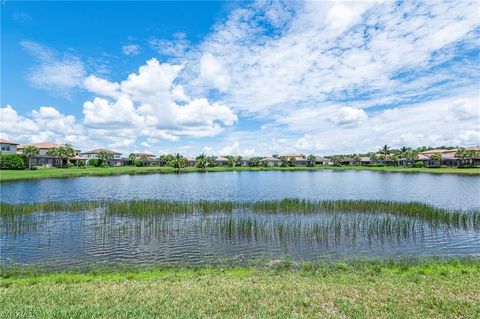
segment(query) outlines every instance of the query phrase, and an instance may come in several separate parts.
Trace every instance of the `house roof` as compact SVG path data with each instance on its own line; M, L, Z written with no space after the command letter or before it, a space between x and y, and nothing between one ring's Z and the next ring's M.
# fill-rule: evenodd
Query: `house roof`
M343 161L345 162L350 161L354 161L354 159L350 157L343 157L342 160Z
M147 153L133 153L136 157L140 157L144 156L149 157L155 157L155 155Z
M12 142L8 140L4 139L0 139L0 143L5 144L15 145L19 145L18 143Z
M360 157L360 161L362 162L366 162L371 161L371 158L369 157Z
M97 148L99 149L94 149L89 151L81 152L81 154L97 154L101 151L112 153L116 155L120 155L123 154L115 151L114 151L103 148Z
M214 160L219 161L228 161L228 159L222 156L219 156Z
M480 151L480 146L474 146L470 147L465 147L466 150L475 151Z
M429 150L421 152L419 153L427 156L432 154L439 153L439 154L455 152L458 150L456 149L435 149L433 150Z
M316 159L316 161L322 161L327 162L331 161L331 160L325 157L317 156Z
M281 162L281 160L277 158L273 157L266 157L261 160L262 161L268 161Z
M63 144L59 144L51 142L39 142L41 143L24 144L19 146L18 148L21 149L27 146L34 146L38 148L39 149L46 149L57 148L63 146Z

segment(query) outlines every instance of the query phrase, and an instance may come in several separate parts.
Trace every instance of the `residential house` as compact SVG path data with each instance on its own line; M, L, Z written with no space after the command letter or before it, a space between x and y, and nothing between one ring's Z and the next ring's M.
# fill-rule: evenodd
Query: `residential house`
M6 155L12 155L17 154L17 145L19 145L19 144L8 140L2 139L0 139L1 154Z
M215 165L218 166L227 166L228 164L228 159L224 157L220 156L216 157L215 161Z
M260 161L263 165L266 162L268 166L272 167L275 166L280 166L282 162L280 159L273 157L266 157L260 160Z
M298 154L288 153L282 156L286 157L289 161L292 157L294 160L295 165L303 165L305 166L309 164L309 162L305 157L303 154Z
M80 153L80 155L88 160L93 159L98 159L98 154L102 151L114 154L112 159L108 161L108 164L112 166L123 166L124 164L124 159L121 158L121 153L103 148L97 148L99 149L95 149L88 151Z
M242 157L239 162L238 160L237 166L238 164L238 166L242 166L247 167L245 166L250 166L251 163L250 158L251 157Z
M52 149L60 147L66 144L59 144L51 142L39 142L41 143L36 143L20 145L17 148L17 153L22 154L23 150L26 146L33 146L38 149L39 153L36 157L31 158L31 166L49 166L56 167L68 165L71 161L84 160L86 159L80 156L80 150L74 149L75 153L73 157L63 160L63 163L61 163L61 160L53 156L48 155L49 151Z
M352 165L356 164L355 160L354 159L350 157L344 156L341 161L341 165Z
M324 157L317 156L315 160L315 164L318 165L333 165L333 161L331 159Z
M190 166L195 166L196 164L196 159L192 157L187 157L187 165Z
M363 165L368 165L373 163L373 162L370 157L361 157L360 160L360 164Z
M156 158L156 156L152 154L146 153L133 153L135 156L135 160L139 161L143 161L143 165L148 166L160 166L164 164L164 162L160 159ZM125 159L124 162L127 161L129 161L129 159Z

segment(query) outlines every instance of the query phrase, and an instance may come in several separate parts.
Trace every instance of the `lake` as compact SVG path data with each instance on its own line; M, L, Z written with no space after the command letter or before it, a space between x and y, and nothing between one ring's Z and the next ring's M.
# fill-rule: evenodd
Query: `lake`
M437 225L409 217L384 214L347 213L329 214L321 211L313 214L287 213L265 214L248 211L219 212L210 214L185 214L134 216L107 214L102 208L90 211L39 213L11 218L0 217L0 263L47 264L63 269L98 264L133 264L137 265L174 264L198 264L230 260L242 263L255 259L292 257L297 260L340 259L362 257L396 258L426 256L450 257L467 256L480 257L480 230ZM215 200L250 201L283 199L288 197L317 200L364 199L425 202L441 208L469 210L480 208L480 177L474 176L374 172L368 171L267 171L263 172L228 172L196 174L126 175L102 177L85 177L11 182L1 184L1 201L12 203L56 201L157 199L181 201Z
M141 199L190 200L232 200L236 201L253 200L266 200L287 198L320 199L367 199L401 201L418 201L428 203L439 207L455 209L465 209L480 208L480 176L470 176L447 174L401 173L364 171L323 171L277 171L251 172L247 171L231 172L131 175L104 176L98 177L93 176L9 182L1 184L1 201L10 203L83 200L103 200L116 199L120 200Z

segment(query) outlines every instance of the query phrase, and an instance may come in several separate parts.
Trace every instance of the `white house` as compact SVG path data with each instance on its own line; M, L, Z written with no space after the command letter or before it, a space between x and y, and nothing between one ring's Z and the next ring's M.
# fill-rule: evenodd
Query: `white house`
M88 160L93 159L98 159L98 156L101 151L113 154L113 158L112 159L108 161L109 165L114 166L122 166L124 165L124 161L121 157L122 153L121 153L103 148L97 148L99 149L95 149L88 151L80 153L80 155Z
M16 143L3 139L0 139L1 154L7 154L11 155L13 154L17 154L17 145L19 145L20 144Z
M48 153L51 149L60 147L65 145L63 144L59 144L51 142L42 142L38 143L19 145L17 149L17 153L22 154L23 150L26 146L33 146L37 148L39 152L37 156L31 159L32 166L60 166L61 162L58 158L48 155ZM79 157L79 150L75 150L75 155L71 158L64 161L64 165L69 163L72 158L74 160L83 159Z
M272 167L275 166L280 166L282 162L280 159L273 157L266 157L260 160L262 161L260 162L264 163L266 162L268 166Z

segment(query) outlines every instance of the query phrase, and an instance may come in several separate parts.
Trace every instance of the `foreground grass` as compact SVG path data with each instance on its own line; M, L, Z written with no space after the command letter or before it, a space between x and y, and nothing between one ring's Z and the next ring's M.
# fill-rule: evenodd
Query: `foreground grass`
M269 267L225 267L216 266L201 268L97 271L84 273L61 273L41 274L4 271L0 283L0 318L239 318L480 318L480 260L451 260L447 262L436 261L408 262L380 261L297 265L287 262L270 263Z
M143 167L126 166L120 167L97 168L91 167L83 169L77 168L70 168L66 169L54 168L31 170L0 170L0 182L7 181L35 179L68 177L89 176L102 176L128 174L144 174L167 173L177 173L173 167ZM312 167L299 166L295 167L214 167L203 170L193 167L187 167L181 170L181 172L212 172L235 171L294 171L317 170L364 170L386 172L430 173L440 174L444 173L453 174L480 175L480 168L414 168L390 167L343 166L341 167L325 166L318 166Z

